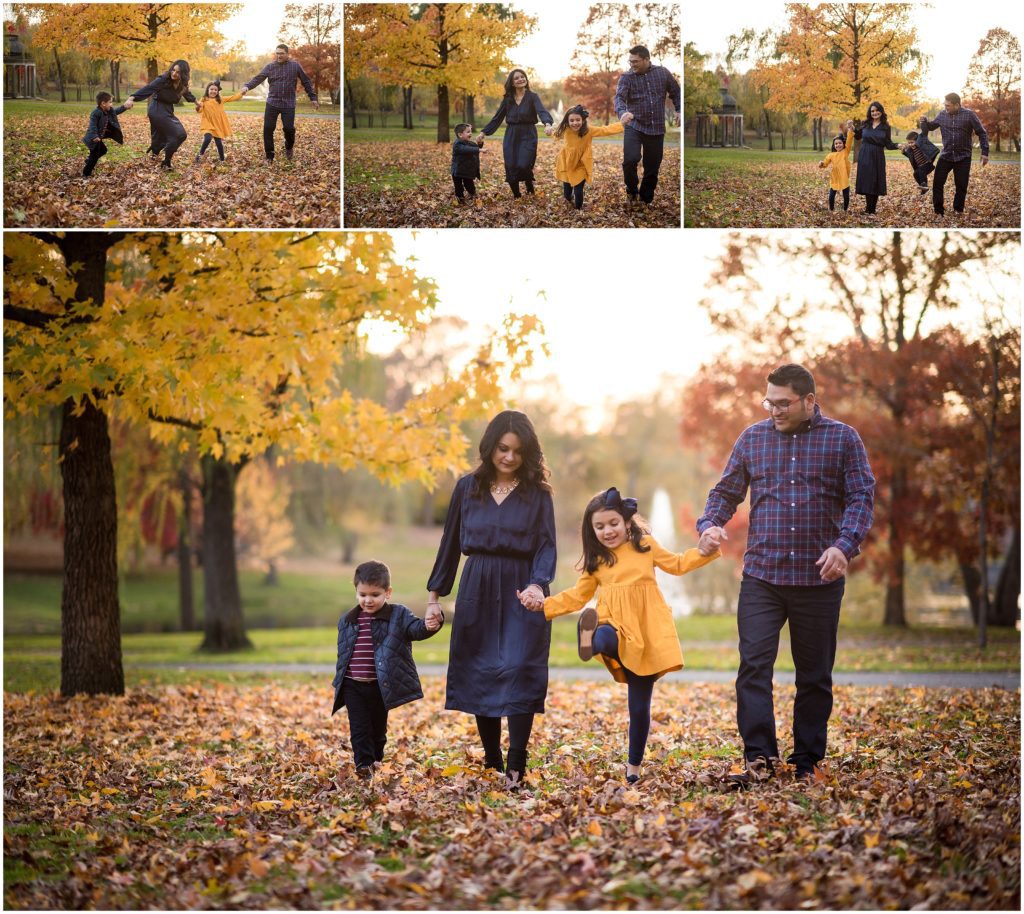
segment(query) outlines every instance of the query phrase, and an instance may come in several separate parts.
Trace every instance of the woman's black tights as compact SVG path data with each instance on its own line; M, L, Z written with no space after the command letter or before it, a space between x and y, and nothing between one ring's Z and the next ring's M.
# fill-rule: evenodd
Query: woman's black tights
M520 188L520 181L515 181L509 180L508 183L511 189L514 198L520 198L522 195ZM530 194L534 194L535 190L534 181L532 178L528 178L523 182L525 185L526 193Z
M485 753L485 767L493 768L500 771L504 770L501 747L501 717L477 716L475 720ZM525 767L526 750L532 730L535 715L531 713L508 715L509 747L509 767L522 771L522 766L512 764L521 757Z
M870 194L865 195L866 207L866 212L869 214L875 214L878 200L878 195Z

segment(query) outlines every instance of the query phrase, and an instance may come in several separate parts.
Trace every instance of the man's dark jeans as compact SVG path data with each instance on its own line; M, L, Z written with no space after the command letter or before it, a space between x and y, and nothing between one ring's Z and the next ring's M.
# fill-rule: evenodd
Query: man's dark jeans
M292 150L295 140L295 108L279 108L268 103L265 107L263 136L266 159L273 159L275 152L274 137L278 118L280 115L285 141L285 150Z
M346 677L343 682L343 697L349 720L351 741L356 767L366 767L383 759L383 752L387 739L387 724L388 714L377 681L363 682Z
M953 210L961 214L965 206L971 163L971 159L965 159L955 162L940 157L937 161L933 179L933 205L935 213L943 214L945 210L944 203L944 188L949 172L953 172L955 191L953 201Z
M623 173L627 193L631 196L638 196L644 203L652 203L658 180L658 174L664 151L664 134L645 134L627 125L624 130L623 149ZM642 162L644 172L642 182L638 178L638 165Z
M818 586L776 586L744 574L738 604L740 664L736 682L738 725L748 761L761 756L771 759L779 757L772 690L773 668L777 655L781 628L788 619L792 652L796 673L796 696L794 704L794 751L787 761L803 769L809 769L825 757L828 720L832 709L832 670L835 658L840 608L845 586L845 578Z

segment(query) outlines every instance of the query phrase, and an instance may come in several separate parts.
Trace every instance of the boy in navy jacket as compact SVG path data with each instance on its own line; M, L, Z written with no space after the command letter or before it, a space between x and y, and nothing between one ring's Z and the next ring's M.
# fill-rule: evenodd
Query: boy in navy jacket
M939 153L939 148L928 139L928 131L922 129L921 133L913 131L907 133L906 143L900 146L901 151L909 159L913 172L915 180L919 187L921 194L927 193L928 189L927 177L934 169L934 161Z
M444 620L431 617L427 622L414 616L405 605L388 603L392 593L389 568L381 562L369 561L356 567L354 578L358 605L340 618L338 625L336 674L332 683L335 693L332 715L344 704L347 710L357 775L364 778L370 777L375 766L382 761L387 737L387 719L389 709L424 697L411 650L411 641L429 638L440 629Z
M451 166L451 173L457 199L460 204L464 203L466 193L472 201L476 194L474 181L480 179L480 157L483 141L476 143L471 140L473 125L462 123L455 126L456 139L453 144Z
M111 139L123 145L124 139L117 117L133 106L132 99L114 110L111 93L99 92L96 97L97 107L91 112L89 126L82 141L90 151L82 172L83 177L89 177L100 159L108 150L103 140Z

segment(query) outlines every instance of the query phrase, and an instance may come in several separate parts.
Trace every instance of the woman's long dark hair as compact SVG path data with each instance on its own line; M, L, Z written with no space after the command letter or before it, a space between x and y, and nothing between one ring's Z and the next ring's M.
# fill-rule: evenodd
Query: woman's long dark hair
M561 122L554 132L554 135L560 139L568 128L568 119L571 114L578 114L582 116L583 122L578 132L579 137L585 136L588 131L588 119L589 113L583 105L575 105L566 111Z
M179 59L173 62L168 69L165 75L169 83L173 86L172 72L175 65L179 66L179 90L183 93L188 89L190 77L190 67L187 61Z
M870 109L873 107L877 108L881 113L879 124L880 127L888 126L888 122L887 115L884 108L881 103L875 102L871 102L868 107L866 117L862 126L864 128L874 127L873 120L870 115Z
M620 509L608 503L607 497L610 490L606 490L594 496L588 503L583 516L581 532L582 536L583 554L576 567L592 574L602 563L608 566L615 565L616 555L599 540L593 526L592 518L596 512L606 510L616 510L623 518L627 527L629 540L637 551L642 552L650 551L650 546L641 545L640 539L649 532L646 522L641 516L635 513L627 519Z
M514 68L509 73L504 84L504 99L514 100L515 92L515 88L513 84L513 78L516 73L522 73L527 82L526 83L525 91L530 92L529 77L524 70L520 68Z
M519 485L527 489L537 489L550 492L551 487L547 480L550 474L546 465L538 437L530 419L524 413L513 410L504 410L489 422L479 443L480 465L472 472L475 482L474 495L482 497L496 480L496 470L493 463L493 455L502 437L511 432L519 438L522 448L522 464L518 472Z

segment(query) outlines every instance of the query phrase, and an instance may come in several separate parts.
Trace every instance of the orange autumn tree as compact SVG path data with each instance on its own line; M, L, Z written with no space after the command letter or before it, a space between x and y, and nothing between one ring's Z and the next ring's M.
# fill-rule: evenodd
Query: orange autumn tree
M1017 37L1004 28L990 29L981 41L969 65L966 84L964 88L965 104L976 111L994 141L994 150L1002 151L1002 141L1007 139L1019 149L1021 110L1021 49Z
M64 481L65 575L62 603L62 694L123 691L117 582L117 516L108 416L148 426L155 441L198 452L204 489L205 639L208 649L228 649L246 645L234 551L233 510L237 475L251 459L274 447L281 456L348 467L362 466L393 485L412 478L431 486L441 474L464 467L467 444L458 423L492 408L501 398L501 381L528 366L538 324L532 318L511 316L465 365L451 366L442 380L422 386L396 410L356 396L338 382L338 367L374 320L410 333L425 332L434 301L433 284L395 261L388 235L194 232L179 235L90 232L40 233L6 235L4 301L6 363L5 410L11 414L59 406L62 411L59 458Z

